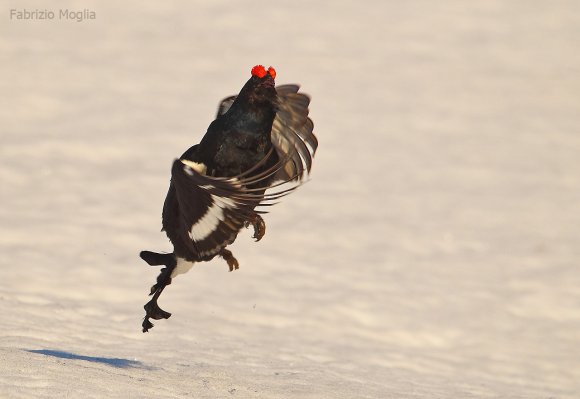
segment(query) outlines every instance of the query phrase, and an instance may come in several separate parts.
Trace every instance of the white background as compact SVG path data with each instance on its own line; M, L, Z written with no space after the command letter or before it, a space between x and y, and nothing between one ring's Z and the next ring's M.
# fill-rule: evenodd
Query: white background
M0 8L0 384L0 397L165 398L578 398L580 389L580 5L577 1L386 1L317 3L297 0L281 2L96 2L3 2ZM258 244L244 231L232 248L242 267L231 274L222 259L198 265L167 288L159 303L174 316L158 322L149 334L141 334L142 309L158 271L138 259L139 250L170 251L171 246L160 229L160 214L173 159L202 138L221 98L238 92L256 63L277 68L277 83L298 83L312 96L311 113L320 143L310 182L267 214L267 234ZM10 8L94 10L97 19L84 21L10 20Z

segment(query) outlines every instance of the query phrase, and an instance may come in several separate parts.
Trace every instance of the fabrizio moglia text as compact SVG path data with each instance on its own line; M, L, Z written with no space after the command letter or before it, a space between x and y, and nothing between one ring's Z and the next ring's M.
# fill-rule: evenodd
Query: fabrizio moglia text
M96 20L96 12L86 8L82 10L60 9L56 10L44 9L36 9L32 10L24 9L10 9L10 20L25 20L29 21L46 20L66 20L80 22L88 20Z

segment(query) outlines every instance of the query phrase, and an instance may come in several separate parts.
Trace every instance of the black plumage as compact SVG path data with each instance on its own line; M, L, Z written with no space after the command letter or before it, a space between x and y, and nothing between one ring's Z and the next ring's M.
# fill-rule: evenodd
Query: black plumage
M200 143L189 148L172 166L170 185L162 211L162 226L174 248L172 253L141 252L140 257L150 265L164 265L150 292L153 297L145 306L146 314L143 324L143 333L154 326L149 319L169 318L171 314L161 309L157 303L158 297L175 275L187 271L195 262L208 261L219 255L225 259L231 271L239 267L238 261L226 247L234 242L239 231L244 227L253 226L255 239L260 240L265 233L265 223L260 215L277 200L295 190L311 168L313 157L318 145L309 114L309 97L299 92L299 85L274 86L275 69L257 66L252 69L252 75L238 95L228 97L219 104L217 118L212 122Z

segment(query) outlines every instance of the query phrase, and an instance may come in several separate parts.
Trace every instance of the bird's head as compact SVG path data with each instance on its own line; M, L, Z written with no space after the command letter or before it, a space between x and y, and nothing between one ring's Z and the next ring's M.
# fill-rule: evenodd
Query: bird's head
M258 85L266 85L264 86L274 85L274 80L276 76L276 72L274 68L270 66L267 70L261 65L257 65L252 68L251 72L252 78Z
M270 66L267 70L263 65L255 65L251 71L251 76L240 93L240 97L246 97L251 104L255 104L270 103L274 104L276 100L275 80L276 72L274 68Z

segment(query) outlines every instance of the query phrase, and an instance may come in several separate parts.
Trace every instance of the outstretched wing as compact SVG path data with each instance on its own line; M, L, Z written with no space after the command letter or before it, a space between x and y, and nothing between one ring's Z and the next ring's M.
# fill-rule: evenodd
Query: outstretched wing
M277 113L273 123L271 137L272 143L280 159L285 159L286 163L280 169L275 176L276 180L289 181L302 180L305 174L310 172L313 157L319 143L313 132L313 121L308 117L310 98L306 95L299 92L299 85L282 85L275 87L278 95ZM218 116L223 115L232 105L237 96L230 96L221 101L218 107Z
M263 172L250 176L264 161L242 174L232 178L220 178L205 175L204 165L183 159L174 160L172 168L172 180L168 200L172 201L175 211L164 215L164 225L169 223L173 227L165 229L174 245L177 255L200 260L210 259L234 241L241 228L258 213L266 213L259 208L273 205L273 202L294 190L298 185L264 194L262 188L249 188L259 186L282 168L282 161Z
M306 172L310 172L313 157L319 143L313 132L314 126L312 120L308 117L310 98L302 93L298 93L299 85L283 85L276 88L278 95L278 108L272 129L272 143L281 158L288 158L289 160L277 176L281 180L292 179L301 180Z

